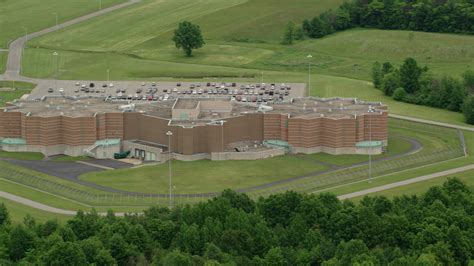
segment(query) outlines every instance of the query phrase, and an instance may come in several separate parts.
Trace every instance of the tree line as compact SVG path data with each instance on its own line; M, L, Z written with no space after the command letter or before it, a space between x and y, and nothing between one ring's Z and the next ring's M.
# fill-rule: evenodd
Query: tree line
M307 19L303 21L301 28L304 34L311 38L320 38L335 32L357 27L362 27L382 29L403 30L408 30L430 32L474 34L474 0L442 0L436 1L414 0L350 0L345 2L336 9L326 11L310 20Z
M95 212L88 213L80 212L65 224L60 224L54 220L39 224L28 215L21 224L11 224L7 208L0 204L0 265L247 265L469 265L474 262L474 197L472 192L465 184L454 178L448 180L441 186L432 187L422 196L400 196L391 200L382 196L366 197L356 204L350 201L341 201L333 194L308 195L288 192L253 201L248 196L228 190L224 191L221 196L200 204L181 206L172 209L153 207L147 210L141 215L127 215L123 218L116 217L111 211L105 216L100 216Z
M393 97L395 100L409 103L429 106L457 112L463 112L467 123L474 124L474 71L468 70L463 74L461 79L457 79L452 77L436 77L431 74L426 66L420 67L414 58L406 58L403 64L398 69L388 61L382 64L375 62L372 67L372 78L374 87L382 90L385 95Z

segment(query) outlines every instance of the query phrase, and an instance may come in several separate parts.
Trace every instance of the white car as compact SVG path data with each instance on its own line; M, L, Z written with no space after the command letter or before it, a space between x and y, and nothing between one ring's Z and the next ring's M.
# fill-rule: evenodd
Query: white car
M179 89L175 88L171 91L176 92L178 92L178 90Z
M141 86L145 86L146 84L147 83L143 82L142 81Z
M63 92L64 94L64 89L63 88L59 88L58 92L62 94Z
M76 86L80 86L80 83L78 82L75 83Z
M114 87L114 85L115 84L111 83L110 82L109 87Z

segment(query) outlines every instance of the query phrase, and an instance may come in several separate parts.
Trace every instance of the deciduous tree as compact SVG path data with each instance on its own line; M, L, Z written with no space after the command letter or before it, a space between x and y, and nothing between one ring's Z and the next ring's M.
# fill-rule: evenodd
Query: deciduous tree
M187 21L182 21L179 25L177 29L175 30L174 35L172 39L174 41L175 45L178 49L182 49L189 58L192 54L192 50L195 49L201 48L205 43L199 26Z

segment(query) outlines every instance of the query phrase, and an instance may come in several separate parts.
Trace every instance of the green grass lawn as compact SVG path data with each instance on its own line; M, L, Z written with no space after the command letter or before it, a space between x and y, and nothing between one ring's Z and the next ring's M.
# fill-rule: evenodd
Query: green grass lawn
M172 161L173 184L175 187L175 193L190 193L219 192L227 188L238 189L264 184L314 172L322 171L326 168L319 164L301 159L294 156L281 156L268 159L249 161L214 161L204 160L192 162ZM168 193L168 164L163 164L154 166L147 166L131 169L123 169L84 174L79 179L106 186L129 191L133 191L149 193Z
M23 222L25 216L29 215L35 218L36 222L40 222L42 223L51 220L55 219L62 223L67 223L65 222L73 217L71 216L57 214L53 214L45 211L43 211L27 206L2 198L0 198L0 204L3 203L8 209L10 216L11 220L14 224L18 224Z
M0 74L3 74L4 73L6 69L6 65L8 54L8 52L4 52L0 51Z
M41 160L45 157L44 156L42 153L32 152L13 152L1 151L0 149L0 158L9 158L23 160Z
M408 169L402 172L386 175L382 177L373 179L371 183L364 181L349 184L345 184L327 189L323 192L330 192L339 195L346 194L366 189L396 182L420 176L439 172L473 163L474 157L474 132L467 131L463 131L467 147L469 152L468 157L464 157L457 159L426 166L419 167L414 169Z
M15 182L21 183L20 181L22 175L29 176L33 176L62 185L74 188L80 191L86 191L91 193L104 194L111 194L100 190L81 185L67 180L52 176L47 175L43 173L25 168L18 166L8 162L0 161L0 169L3 169L0 172L0 178L11 180ZM48 189L56 190L59 188L53 187L48 187ZM19 175L11 174L17 172L21 173Z
M36 85L36 84L29 83L25 82L5 81L0 81L0 89L2 88L11 88L15 90L13 91L2 91L0 90L0 107L4 107L7 102L17 99L22 97L21 96L25 94L29 94L31 91Z
M474 191L474 170L470 170L465 172L449 175L428 180L407 185L395 188L374 193L368 194L368 196L382 195L387 197L392 198L396 196L407 195L420 195L426 192L430 187L442 185L447 179L455 177L464 182L470 189ZM360 201L364 196L350 199L353 201Z
M1 0L0 10L2 30L0 32L0 48L6 48L9 42L25 34L25 30L30 33L35 32L47 27L54 26L56 22L56 13L58 16L58 22L60 23L82 15L87 14L99 9L99 0L44 0L40 1L34 0L24 0L20 1L14 0ZM122 2L126 0L102 0L102 6L105 7Z
M91 157L83 156L78 156L76 157L64 155L60 155L51 157L50 158L51 161L62 162L68 162L85 161L93 159Z
M22 197L27 198L33 201L39 202L46 205L62 209L71 210L77 210L81 209L86 211L87 210L91 210L91 207L65 198L44 192L39 190L35 190L30 187L12 182L5 179L0 179L0 190L9 193Z
M336 165L341 166L348 166L353 165L359 163L368 162L368 155L333 155L325 153L315 153L317 154L304 155L315 160ZM390 157L401 153L409 151L411 147L410 143L404 139L396 137L389 137L388 147L386 152L382 154L372 156L372 160Z

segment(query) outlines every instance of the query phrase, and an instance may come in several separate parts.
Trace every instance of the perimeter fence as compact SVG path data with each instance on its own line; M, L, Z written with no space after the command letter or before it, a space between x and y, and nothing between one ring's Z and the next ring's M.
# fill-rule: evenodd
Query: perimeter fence
M96 188L92 189L83 184L69 183L62 180L55 181L40 175L35 175L30 172L14 166L5 165L0 172L0 178L4 179L66 198L94 206L147 206L154 205L169 206L169 196L164 194L152 194L129 192L102 192ZM455 129L390 118L390 127L394 129L398 128L413 131L442 136L445 141L438 147L427 149L423 148L416 152L404 156L372 162L372 178L380 177L380 176L439 162L461 157L465 155L464 139ZM277 184L252 188L242 189L241 191L247 193L251 198L266 197L272 194L279 193L290 190L300 192L313 192L348 183L369 179L369 167L367 163L362 165L333 170L328 172ZM204 194L176 194L172 196L173 204L193 204L211 199L221 193L206 193Z

